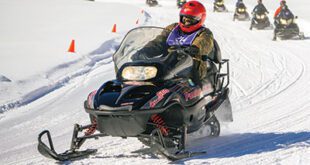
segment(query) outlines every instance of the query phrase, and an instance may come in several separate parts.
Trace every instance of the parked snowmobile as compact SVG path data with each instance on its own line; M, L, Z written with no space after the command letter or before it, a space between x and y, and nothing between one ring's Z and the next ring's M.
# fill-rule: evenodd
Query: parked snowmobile
M184 0L177 0L177 6L178 8L182 8L182 6L188 1Z
M228 11L225 5L224 4L224 0L215 0L213 4L214 4L213 11L214 12L228 12Z
M297 19L297 16L294 16L291 12L290 10L282 11L281 12L277 18L275 18L275 27L273 40L275 40L278 38L276 37L283 39L290 39L296 37L300 38L298 39L303 39L305 38L303 33L301 32L300 31L298 26L295 22L295 19Z
M113 56L117 78L105 83L97 90L90 93L84 104L85 111L89 113L91 124L86 126L76 124L74 128L71 146L69 150L61 154L57 154L54 148L50 134L47 130L39 134L39 139L38 149L41 154L47 157L62 161L87 156L96 152L96 150L90 149L83 151L77 151L86 139L95 138L103 136L113 136L125 138L130 137L136 137L144 144L148 146L156 153L163 155L169 159L176 160L206 153L204 151L198 152L190 152L185 150L187 134L197 132L200 128L207 127L210 131L210 136L215 137L220 135L220 125L219 121L232 122L232 115L230 102L228 97L229 91L229 61L226 59L221 59L219 46L214 39L215 46L213 52L214 59L209 59L208 77L203 81L202 86L196 84L192 79L193 58L184 51L184 48L177 48L173 51L173 55L164 53L150 55L146 54L142 51L146 44L153 40L163 32L167 32L165 29L156 27L140 27L132 30L125 36L119 48ZM45 134L48 140L49 146L41 140ZM86 130L84 137L77 134L84 130ZM100 133L94 134L97 129Z
M146 0L146 4L151 7L153 7L158 5L158 1L156 0Z
M268 14L267 12L263 10L258 8L259 9L257 9L252 13L253 15L250 27L250 29L251 31L253 27L257 29L264 29L269 27L272 28L272 26L270 22L267 14Z
M246 21L250 20L249 14L246 9L246 7L244 3L239 3L236 8L233 18L233 20L234 22L236 18L237 20L241 21Z

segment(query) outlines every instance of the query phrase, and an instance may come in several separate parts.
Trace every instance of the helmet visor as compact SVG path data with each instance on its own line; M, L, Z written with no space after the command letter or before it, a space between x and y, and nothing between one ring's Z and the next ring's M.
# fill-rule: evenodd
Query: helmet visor
M189 26L197 24L201 19L202 18L198 17L187 15L180 15L180 22L186 26Z

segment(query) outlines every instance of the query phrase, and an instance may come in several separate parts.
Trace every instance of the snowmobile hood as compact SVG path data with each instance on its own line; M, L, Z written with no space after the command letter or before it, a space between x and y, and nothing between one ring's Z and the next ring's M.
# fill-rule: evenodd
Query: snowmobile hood
M101 105L105 105L111 107L132 106L138 106L152 98L154 94L154 90L155 92L158 90L156 86L151 83L135 82L122 83L118 81L109 81L101 86L97 91L96 95L93 95L94 99L92 97L88 97L88 100L87 102L91 102L89 100L93 100L93 108L96 109L100 108ZM87 105L91 108L92 108L92 105ZM133 84L136 83L138 84Z

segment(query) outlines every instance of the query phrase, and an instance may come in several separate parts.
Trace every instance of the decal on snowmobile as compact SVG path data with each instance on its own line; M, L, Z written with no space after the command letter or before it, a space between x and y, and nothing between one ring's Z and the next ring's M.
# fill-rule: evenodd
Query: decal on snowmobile
M94 99L97 92L97 90L95 90L89 94L87 99L88 107L90 108L94 108Z
M202 92L200 88L198 89L196 89L188 93L184 93L185 100L188 101L193 99L199 96L201 96Z
M164 89L156 93L156 99L151 101L150 102L149 104L150 108L154 108L164 97L166 94L170 92L170 90L168 89Z

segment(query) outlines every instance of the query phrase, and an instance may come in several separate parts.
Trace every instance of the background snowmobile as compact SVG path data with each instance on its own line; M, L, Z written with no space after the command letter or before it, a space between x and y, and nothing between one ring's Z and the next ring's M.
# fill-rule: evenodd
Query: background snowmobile
M259 8L255 10L252 14L253 16L251 22L250 29L251 31L253 27L259 29L264 29L269 27L272 28L272 26L270 22L267 14L268 14L267 12Z
M106 82L97 90L90 93L84 104L85 110L90 116L91 124L86 126L76 124L74 128L71 146L70 150L58 155L54 149L51 137L49 131L43 131L39 136L38 150L43 155L60 161L83 157L96 152L96 150L89 149L84 151L78 151L81 145L89 138L96 138L101 136L132 137L136 137L154 152L163 155L172 160L180 159L200 154L204 154L206 152L190 152L185 150L187 134L195 132L203 127L208 127L211 136L215 137L220 135L220 124L218 120L226 122L232 122L232 115L230 102L228 97L229 91L229 60L221 59L219 46L214 39L215 47L212 53L214 58L209 60L208 76L203 82L201 86L192 81L193 58L185 52L184 48L176 48L172 55L164 53L154 54L151 56L142 51L146 44L153 40L162 33L170 33L162 28L154 27L139 27L128 32L117 51L113 56L115 67L117 74L117 79ZM49 146L41 140L45 134L48 140ZM84 137L77 134L84 130L86 130ZM97 129L100 133L94 134ZM225 69L224 73L220 72Z
M177 0L177 6L178 8L182 8L182 6L188 1L184 0Z
M235 21L235 19L240 20L238 21L243 21L250 20L249 14L246 9L246 7L244 3L241 3L237 5L233 18L233 21Z
M225 5L224 4L224 0L215 0L213 4L214 4L213 11L214 12L228 12L228 11Z
M146 0L146 4L151 7L153 7L158 5L158 1L156 0Z
M305 37L303 33L301 32L300 31L298 26L295 22L295 19L297 19L297 16L293 17L295 16L288 10L286 11L281 11L281 12L277 18L275 18L275 27L273 40L276 40L277 38L278 37L282 39L290 39L296 37L297 37L300 39L304 39Z

